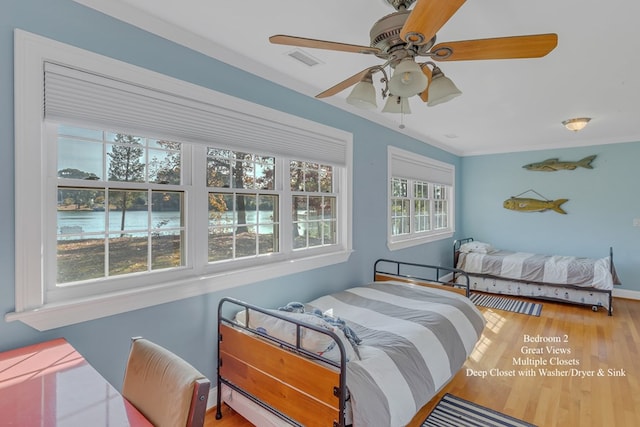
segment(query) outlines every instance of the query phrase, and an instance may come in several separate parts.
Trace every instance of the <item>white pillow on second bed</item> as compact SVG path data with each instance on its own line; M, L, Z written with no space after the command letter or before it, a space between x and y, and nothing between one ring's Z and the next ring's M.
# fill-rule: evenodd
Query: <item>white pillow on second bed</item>
M463 253L472 253L470 252L479 253L484 253L484 254L493 252L496 250L489 243L485 243L476 241L471 241L461 245L459 251Z

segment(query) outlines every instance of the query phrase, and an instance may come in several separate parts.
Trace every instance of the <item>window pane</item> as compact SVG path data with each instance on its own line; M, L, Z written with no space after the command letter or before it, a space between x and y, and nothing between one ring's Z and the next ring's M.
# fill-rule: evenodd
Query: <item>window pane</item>
M268 190L273 190L275 181L275 159L272 157L260 157L256 156L256 161L254 165L254 175L255 183L253 188Z
M248 232L246 227L239 227L237 230L235 246L235 258L240 258L245 257L252 256L256 255L257 251L257 235L254 233Z
M333 192L333 168L330 166L322 165L319 172L320 180L320 189L319 191L327 193Z
M56 283L61 284L105 277L105 245L104 236L106 221L106 215L104 211L104 191L97 190L66 187L59 187L58 193L57 228L57 274Z
M105 242L104 238L94 238L71 234L64 236L59 236L57 246L57 268L56 283L60 284L101 278L105 276Z
M448 228L448 205L447 201L434 201L434 228L437 229Z
M307 227L308 211L309 209L307 196L294 196L292 205L293 231L293 247L296 249L307 247Z
M406 179L392 178L391 187L391 191L392 197L408 197L408 183Z
M290 161L290 183L292 191L317 192L333 192L333 171L331 166L323 165L316 163L297 161Z
M114 144L109 144L107 148L107 176L109 181L140 182L145 182L145 148L141 142L141 138L123 134L116 134L114 138Z
M275 173L275 158L268 156L261 156L249 153L239 152L214 148L208 148L207 171L207 185L210 187L243 189L274 189Z
M158 183L179 185L181 182L181 159L180 144L166 141L158 141L153 144L168 148L167 150L148 149L149 163L149 182L154 182Z
M304 191L304 175L303 162L297 161L290 161L290 187L292 191Z
M278 236L278 225L264 225L260 227L259 242L259 254L266 254L278 252Z
M64 217L65 224L58 224L58 228L64 225L74 225L67 222L82 218L86 213L103 210L104 206L104 191L96 189L86 189L71 187L59 187L57 200L58 212L66 212L69 214ZM60 214L57 219L60 220Z
M103 175L103 143L84 140L58 137L58 150L57 154L58 158L57 174L58 178L67 178L93 180L102 179Z
M392 235L396 235L407 234L410 232L409 227L410 222L409 213L409 204L411 202L407 199L396 199L392 201L391 211L392 225Z
M277 251L278 247L278 196L273 195L218 193L209 193L209 233L208 258L210 262L253 256Z
M149 218L147 198L147 191L109 190L108 197L109 204L108 208L109 214L109 231L113 231L120 230L124 233L128 231L139 230L148 230L150 226L149 223Z
M434 192L433 198L442 200L448 198L447 189L447 187L442 185L434 185L433 188L433 194Z
M428 183L419 181L414 183L414 197L419 198L428 198L429 194L428 190L429 186Z
M428 200L415 200L415 224L416 232L429 231L430 229L430 216L429 207L430 205Z
M77 127L76 126L60 125L58 128L58 134L61 136L66 136L77 137L81 138L85 140L94 140L100 142L103 140L103 131L101 130L89 129Z
M151 254L151 269L157 269L182 266L185 265L184 244L184 217L183 212L184 196L184 192L174 192L152 191L151 227L153 230L151 236L152 249Z
M231 168L229 160L226 159L214 158L209 157L207 164L207 187L230 188L230 182Z
M184 237L184 232L180 231L165 231L161 232L152 233L151 243L152 241L152 263L151 268L154 270L180 266L184 265L183 247Z
M293 196L293 243L294 249L308 248L325 245L334 244L337 242L336 212L336 198L325 196Z
M109 268L108 272L109 276L114 276L139 272L143 272L148 270L148 233L132 233L130 234L114 234L109 236L108 245L108 262Z

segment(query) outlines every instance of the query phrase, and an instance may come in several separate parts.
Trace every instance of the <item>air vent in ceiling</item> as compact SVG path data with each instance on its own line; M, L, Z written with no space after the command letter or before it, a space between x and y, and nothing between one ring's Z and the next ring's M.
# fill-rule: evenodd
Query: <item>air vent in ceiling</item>
M287 55L296 60L310 67L312 67L321 63L319 60L300 50L294 50L287 53Z

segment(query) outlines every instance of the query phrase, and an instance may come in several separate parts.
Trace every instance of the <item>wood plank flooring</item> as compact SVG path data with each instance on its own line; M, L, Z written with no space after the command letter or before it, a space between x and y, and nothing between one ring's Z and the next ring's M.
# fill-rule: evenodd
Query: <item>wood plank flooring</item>
M488 322L480 341L462 369L446 387L425 406L410 425L418 426L438 402L443 394L448 392L476 403L524 420L541 427L603 426L634 427L640 424L640 301L614 298L614 316L607 316L606 311L593 312L590 308L543 301L544 306L540 317L536 317L479 307ZM215 420L215 409L208 412L204 427L249 427L253 425L225 406L222 420Z

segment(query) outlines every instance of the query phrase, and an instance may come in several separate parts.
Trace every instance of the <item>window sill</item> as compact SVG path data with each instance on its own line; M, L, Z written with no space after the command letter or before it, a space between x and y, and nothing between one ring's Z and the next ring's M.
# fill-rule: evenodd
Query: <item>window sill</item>
M342 251L300 259L296 259L244 269L240 271L229 271L191 278L183 280L103 295L103 296L74 300L62 303L45 304L40 307L19 312L10 312L5 315L5 321L20 321L40 331L44 331L126 312L213 292L217 292L247 284L340 263L347 261L352 251Z
M430 234L427 236L411 237L401 240L392 241L388 241L387 245L389 250L393 251L407 248L420 245L453 237L454 231L447 231L440 233L434 234Z

